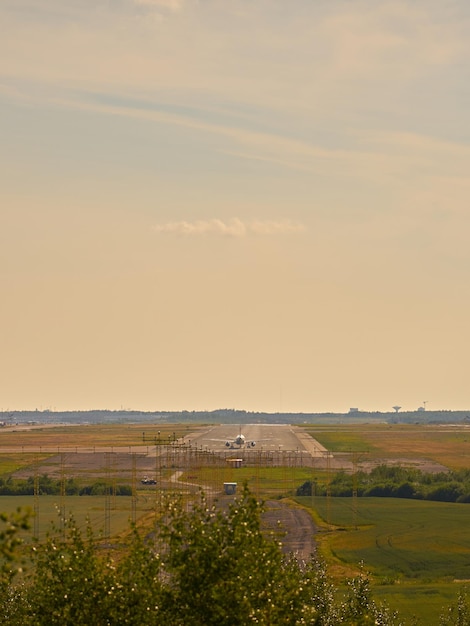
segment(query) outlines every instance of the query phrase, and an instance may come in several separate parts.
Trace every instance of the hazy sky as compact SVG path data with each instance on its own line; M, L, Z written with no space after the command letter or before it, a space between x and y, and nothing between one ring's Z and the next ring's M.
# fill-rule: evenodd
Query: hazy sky
M461 0L0 0L0 277L1 295L0 409L53 408L57 409L120 408L159 410L232 408L273 411L390 410L395 403L411 411L427 401L427 409L470 409L469 385L470 291L470 2Z

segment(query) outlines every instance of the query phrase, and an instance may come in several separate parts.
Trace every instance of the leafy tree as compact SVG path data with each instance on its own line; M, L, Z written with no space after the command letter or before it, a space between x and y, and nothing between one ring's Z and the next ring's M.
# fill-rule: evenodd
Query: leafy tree
M443 472L432 474L415 469L396 466L388 466L383 464L374 468L368 473L361 471L356 474L355 481L357 485L357 495L365 497L391 497L421 499L440 501L466 503L470 502L470 470L463 470ZM329 482L328 491L325 481L323 484L313 483L316 495L329 495L335 497L348 497L353 496L352 477L342 470L334 475ZM302 496L308 496L312 494L312 481L307 481L298 487L295 495Z
M462 494L462 488L461 484L454 482L450 482L439 486L433 490L427 495L427 499L437 501L452 502L456 502Z
M134 526L131 534L128 549L123 557L117 562L115 575L116 583L113 592L113 613L107 617L114 616L110 623L132 625L136 624L140 626L155 625L157 616L163 617L164 611L163 606L167 597L171 595L171 591L167 591L165 580L162 574L160 555L154 550L154 543L143 537ZM161 619L161 623L172 623Z
M455 605L451 605L440 617L440 626L470 626L470 608L468 598L466 593L464 591L460 593Z
M0 521L2 525L0 532L0 594L3 594L10 586L14 578L21 569L21 563L18 558L18 548L23 542L19 535L19 530L27 530L29 527L29 511L23 512L19 508L14 514L8 515L5 513L0 513Z
M171 521L168 525L161 528L161 541L168 546L168 552L164 560L164 568L172 581L174 592L171 597L171 606L167 607L174 624L201 625L243 625L251 623L262 624L296 624L301 613L310 619L307 623L316 623L310 620L318 610L310 603L313 579L312 570L301 572L296 561L289 560L285 563L279 546L272 537L268 537L261 531L259 502L245 489L241 499L229 506L228 512L222 512L214 506L209 507L203 494L200 503L190 513L170 502L168 516ZM308 580L310 585L302 586Z
M395 487L393 492L393 496L399 498L415 498L420 497L416 490L414 485L407 481Z
M65 538L51 536L44 544L33 549L34 568L32 582L28 589L31 623L48 626L71 624L86 624L90 626L108 624L108 614L112 614L112 591L115 587L113 563L107 556L103 557L96 548L94 535L89 524L84 537L71 518L67 521L67 533Z
M106 626L164 624L168 626L232 626L254 624L262 626L335 626L342 624L353 626L372 624L395 626L402 623L385 608L378 607L371 599L368 578L363 574L350 582L348 592L343 600L329 580L324 565L312 558L307 562L300 562L292 556L284 556L275 537L263 531L261 523L262 507L245 486L242 494L225 509L210 505L204 495L188 510L180 499L169 498L164 514L152 534L144 534L135 528L116 550L100 545L89 524L83 534L70 518L65 531L33 548L31 573L24 586L13 586L13 576L7 572L4 589L9 588L0 606L2 623L26 626ZM17 532L13 528L10 535L0 535L0 554L13 558L16 545L8 542Z
M366 574L362 571L359 576L355 577L348 582L348 593L344 602L343 602L338 623L347 626L402 626L403 622L400 618L397 612L393 612L385 605L380 606L371 599L370 583Z
M296 495L299 496L311 496L312 494L312 489L313 487L315 493L317 492L316 485L317 487L315 480L313 483L311 480L307 480L298 487L296 491Z
M13 587L14 578L22 571L23 561L18 551L23 542L19 535L19 531L29 529L29 511L22 512L19 508L16 513L9 515L0 512L1 527L0 532L0 620L6 624L15 623L22 624L26 605L24 599L21 586Z

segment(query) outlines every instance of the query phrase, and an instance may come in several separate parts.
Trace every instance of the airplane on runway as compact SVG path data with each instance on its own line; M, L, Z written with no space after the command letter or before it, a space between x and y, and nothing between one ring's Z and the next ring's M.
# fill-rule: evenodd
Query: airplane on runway
M239 434L233 439L226 440L224 439L210 439L210 441L217 442L224 442L225 447L232 449L246 449L253 448L260 442L267 441L272 439L272 437L260 439L259 438L258 442L254 440L247 440L246 436L242 434L240 425L239 430Z
M245 436L240 432L236 438L232 441L226 441L225 444L226 447L233 448L237 445L239 448L246 447L255 447L256 443L255 441L251 441L247 442Z
M252 440L248 442L246 438L241 432L241 427L240 425L239 434L235 438L230 440L218 439L211 439L211 441L217 442L224 443L225 447L232 449L252 448L256 446L256 442Z

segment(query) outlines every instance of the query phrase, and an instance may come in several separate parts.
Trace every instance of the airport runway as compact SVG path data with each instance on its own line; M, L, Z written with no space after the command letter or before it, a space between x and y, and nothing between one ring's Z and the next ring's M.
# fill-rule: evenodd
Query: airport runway
M322 445L299 427L291 425L277 424L245 424L241 426L230 424L216 425L208 427L207 431L195 433L185 437L185 443L215 452L234 451L238 450L272 452L300 452L319 457L324 455L327 451ZM236 438L240 433L245 437L246 445L241 447L234 443ZM226 446L226 442L230 442L231 446ZM253 441L256 446L250 446Z
M170 454L183 459L188 451L201 451L219 455L225 459L243 458L246 463L282 465L314 465L319 468L328 466L332 468L336 465L333 455L299 426L286 424L245 424L240 427L238 424L225 424L221 425L208 425L206 429L199 429L163 447L153 445L113 446L79 446L68 445L54 446L46 445L36 446L35 451L41 454L75 454L76 458L92 460L93 456L108 453L127 456L134 452L139 459L146 458L151 464L156 457L166 457ZM0 446L0 452L6 453L31 451L31 446L10 446ZM234 442L240 433L245 437L245 445L239 446Z

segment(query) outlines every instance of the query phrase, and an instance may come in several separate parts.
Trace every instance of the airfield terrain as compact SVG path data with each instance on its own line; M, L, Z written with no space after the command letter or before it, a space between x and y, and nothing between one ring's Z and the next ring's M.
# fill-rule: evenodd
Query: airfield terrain
M280 523L285 534L282 539L284 550L306 558L315 551L315 527L311 515L302 508L291 508L271 497L277 493L291 493L316 470L343 470L350 473L358 469L369 469L375 465L385 462L407 465L433 471L446 470L444 466L428 458L404 458L399 455L387 460L380 456L358 455L340 450L333 452L323 445L303 427L289 424L263 424L186 426L174 425L58 425L24 424L5 428L0 431L0 455L16 459L18 466L9 474L15 479L25 479L45 475L56 480L78 479L81 483L98 480L131 484L134 480L134 489L139 489L140 499L148 501L149 496L159 490L179 490L194 494L201 486L209 496L230 501L234 497L224 494L224 481L248 481L257 492L262 491L267 509L264 518L266 525L276 531ZM259 476L261 467L284 468L275 488L270 492L262 489L263 478ZM226 468L236 459L240 459L244 471ZM239 434L243 434L246 445L240 446L234 442ZM156 484L142 485L142 480L153 479ZM328 435L319 427L318 433L328 441Z
M296 489L307 480L326 481L341 469L349 474L381 464L391 464L433 472L470 468L470 425L310 424L256 424L230 425L157 423L153 424L37 424L9 425L0 428L0 479L35 479L47 475L64 485L73 478L81 487L100 480L107 488L99 495L64 498L56 495L3 496L0 500L1 509L15 511L17 506L34 507L36 536L44 537L58 508L65 511L73 508L74 519L83 520L91 516L95 530L108 529L108 537L124 532L132 515L143 523L152 523L160 505L162 492L178 493L189 501L201 488L223 506L233 501L234 496L225 493L225 482L248 483L251 491L265 501L264 525L276 531L281 523L283 549L304 558L316 550L327 559L331 572L339 578L356 573L359 562L363 560L379 584L374 587L374 593L391 601L394 607L407 610L410 616L419 612L427 624L435 624L439 609L455 598L461 586L470 580L470 504L367 497L363 498L311 496L295 498ZM120 484L133 487L133 496L110 497L110 488ZM240 431L250 446L232 445ZM154 484L142 484L146 477L155 479Z
M131 467L130 457L135 456L135 463L138 473L151 473L157 466L170 464L174 467L183 468L191 456L211 455L224 461L239 457L246 463L266 463L272 465L287 465L311 466L313 462L320 466L325 465L328 452L326 448L299 427L288 425L270 425L248 424L241 431L238 426L228 425L201 427L182 434L180 430L148 429L142 432L141 427L121 427L127 434L127 444L114 438L106 444L102 430L95 426L45 426L37 425L8 428L0 430L0 454L36 454L40 459L39 473L55 476L65 468L68 475L76 475L80 470L99 475L105 466L104 455L112 454L112 469L130 473ZM21 467L13 475L16 479L31 476L32 467ZM248 442L241 447L234 442L240 431Z
M224 493L223 483L225 479L238 480L238 473L224 469L232 458L241 458L246 466L265 464L272 466L310 467L316 459L319 464L326 464L327 449L299 427L288 425L267 425L251 424L241 427L232 425L200 427L190 430L160 428L122 427L127 433L127 446L114 436L107 446L103 436L103 429L95 426L57 426L36 424L11 427L0 430L0 455L19 455L28 461L10 473L13 479L24 479L45 475L57 480L76 479L90 481L97 479L130 483L134 478L139 486L140 497L145 500L158 489L171 490L176 488L193 493L202 487L208 495L226 503L234 499ZM309 513L302 508L291 508L282 503L268 499L265 504L264 524L275 532L279 532L284 551L296 553L302 558L306 558L315 551L314 537L315 526ZM232 444L241 431L249 445L241 446ZM157 486L140 484L147 478L155 478ZM193 482L196 474L200 482Z
M150 473L162 465L183 466L198 454L200 459L203 454L225 461L239 457L246 465L292 466L353 472L358 469L370 470L374 466L384 463L413 467L430 472L446 471L449 466L440 462L439 449L453 451L441 456L445 462L449 455L454 464L466 466L467 448L459 454L457 444L467 445L467 426L457 430L420 427L416 429L381 428L361 429L360 449L354 439L356 429L352 426L341 428L304 427L286 424L205 425L103 425L23 424L0 429L0 455L25 455L31 462L18 464L14 477L23 478L30 476L33 471L54 476L65 470L70 477L84 470L90 475L102 473L107 462L104 456L112 454L112 468L130 476L132 462L139 476ZM247 444L239 447L234 441L241 432ZM385 453L380 455L380 445Z
M339 449L327 448L315 436L317 430L319 438L325 438L325 431L319 427L310 427L308 431L303 426L284 424L244 424L242 428L227 424L208 427L185 437L185 442L227 457L238 451L238 455L247 463L264 463L274 465L313 467L320 470L343 471L350 473L359 470L369 471L378 465L385 464L416 468L426 472L438 472L447 471L448 467L424 454L407 455L406 446L399 447L404 440L398 436L396 444L398 447L393 454L371 454L372 447L363 446L362 451L357 451L354 447L340 446ZM240 431L244 435L247 445L240 447L232 443ZM341 429L336 426L333 430L337 439ZM390 442L385 432L384 440L390 447ZM423 428L414 436L422 437ZM256 443L254 447L249 446L252 441ZM346 433L351 429L345 428ZM232 444L227 448L226 443Z

